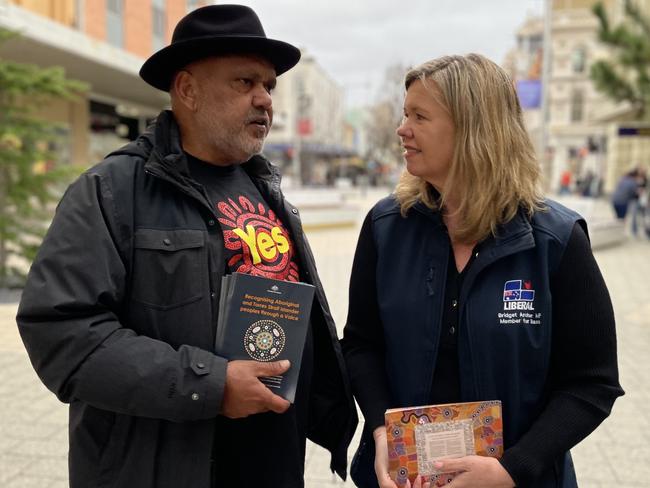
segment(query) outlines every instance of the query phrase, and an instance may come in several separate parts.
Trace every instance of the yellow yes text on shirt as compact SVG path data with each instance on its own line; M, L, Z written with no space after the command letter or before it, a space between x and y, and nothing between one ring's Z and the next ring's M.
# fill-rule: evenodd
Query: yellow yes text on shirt
M249 247L253 260L253 264L258 264L262 261L262 257L267 261L273 261L279 253L285 254L289 249L289 243L286 237L282 233L281 228L277 226L273 227L270 234L262 229L256 236L255 228L250 224L246 226L246 232L238 228L232 231Z

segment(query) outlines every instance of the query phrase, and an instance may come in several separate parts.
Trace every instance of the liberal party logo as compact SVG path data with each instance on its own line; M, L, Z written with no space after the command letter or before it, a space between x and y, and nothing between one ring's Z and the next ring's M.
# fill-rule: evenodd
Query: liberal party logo
M532 289L532 284L530 281L520 280L510 280L505 282L503 294L504 310L534 310L533 303L535 295L535 290Z

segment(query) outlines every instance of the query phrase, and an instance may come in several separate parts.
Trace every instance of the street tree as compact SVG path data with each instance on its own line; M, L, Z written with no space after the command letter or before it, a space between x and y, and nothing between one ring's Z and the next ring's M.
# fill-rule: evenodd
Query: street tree
M369 157L383 164L396 165L402 161L399 139L395 132L402 117L405 91L404 86L404 76L408 68L401 64L396 64L387 68L384 79L377 97L377 102L372 105L369 110L370 115L367 129L368 133Z
M590 75L597 89L612 99L618 102L627 102L635 113L635 117L640 120L650 120L650 18L644 15L636 3L631 0L624 0L625 21L616 26L612 26L602 2L595 4L592 10L599 20L599 40L612 48L614 55L613 60L599 60L592 65Z
M86 89L81 82L66 79L63 69L58 67L43 68L32 65L10 61L0 57L0 288L21 285L25 267L21 262L31 262L42 239L54 203L60 196L63 185L68 182L75 170L69 165L57 165L51 148L57 137L57 126L39 118L38 113L47 102L56 99L72 99ZM9 43L18 35L0 28L0 44Z

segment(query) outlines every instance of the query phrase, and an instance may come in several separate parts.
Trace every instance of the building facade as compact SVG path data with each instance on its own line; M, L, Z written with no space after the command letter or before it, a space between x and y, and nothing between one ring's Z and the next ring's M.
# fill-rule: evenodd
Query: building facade
M595 178L603 180L606 173L605 137L606 127L600 119L603 115L616 110L617 105L596 89L590 78L590 67L595 61L610 56L609 49L598 41L597 34L599 25L598 20L591 10L594 1L554 0L551 12L550 43L547 126L549 155L551 159L549 187L558 190L562 174L568 171L576 182L580 182ZM615 1L604 2L611 19L616 23L620 17Z
M595 0L547 0L550 25L546 26L543 18L528 18L517 32L517 45L506 56L503 65L516 83L528 131L541 157L547 188L552 191L559 191L561 181L572 180L572 190L588 195L610 193L623 173L633 165L650 166L650 125L634 121L626 104L616 103L598 91L590 78L591 65L600 59L611 59L614 53L598 40L599 21L592 11ZM604 0L603 4L612 25L616 26L625 19L623 0ZM648 15L650 11L650 0L636 0L636 4ZM548 80L546 90L546 108L541 103L544 78ZM543 68L544 49L548 49L547 70ZM544 42L545 33L549 38Z
M35 64L43 67L62 66L68 77L80 80L88 84L89 90L82 99L71 101L56 100L44 107L41 114L44 118L60 123L63 131L59 152L62 160L81 165L89 165L102 159L108 152L135 138L146 126L149 120L169 104L167 95L151 87L139 78L138 72L144 60L152 53L170 42L174 26L187 12L211 2L180 0L0 0L0 27L20 32L20 37L0 46L0 56L15 61Z
M541 143L542 99L542 70L543 52L544 18L530 15L516 32L516 46L507 53L502 65L515 83L524 113L524 121L539 154L539 147Z
M343 89L334 81L311 54L303 51L302 57L296 67L279 77L273 96L274 122L265 146L265 154L277 164L284 168L283 172L287 178L295 181L297 173L302 184L324 185L331 182L332 172L345 159L355 154L352 144L345 144L352 139L344 137L345 130Z
M564 174L571 174L575 191L591 195L611 192L621 175L635 164L650 165L650 129L646 124L630 121L630 111L625 104L617 103L598 91L590 78L591 65L599 59L612 59L612 50L598 40L599 21L592 11L595 0L548 0L550 4L549 40L542 46L549 49L547 75L546 139L542 139L543 119L542 107L525 108L526 121L532 137L539 149L542 140L546 141L545 160L549 165L545 167L546 185L552 191L558 191ZM527 75L523 72L534 64L534 50L527 50L544 30L539 18L536 22L527 21L519 32L518 47L507 56L504 64L516 81ZM603 4L613 27L624 20L624 0L604 0ZM646 14L650 13L650 0L637 0L637 4Z

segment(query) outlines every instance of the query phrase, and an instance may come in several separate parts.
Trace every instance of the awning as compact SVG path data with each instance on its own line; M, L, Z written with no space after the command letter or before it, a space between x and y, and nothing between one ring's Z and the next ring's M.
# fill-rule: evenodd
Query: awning
M0 56L6 59L45 67L60 66L64 68L67 77L84 81L90 85L90 98L95 94L104 99L112 99L116 102L128 102L145 117L154 115L169 104L168 95L148 85L139 77L138 72L144 60L128 52L92 38L78 31L0 0L0 27L19 32L21 36L0 45Z

